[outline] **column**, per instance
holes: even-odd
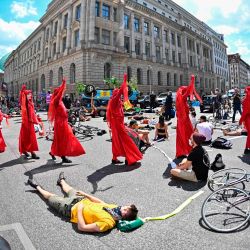
[[[45,33],[45,28],[43,28],[42,31],[41,35],[40,48],[40,52],[41,50],[40,55],[41,61],[45,60],[44,59],[44,54],[45,48],[44,47]],[[39,65],[38,66],[39,68]]]
[[[134,14],[132,11],[130,20],[131,36],[131,47],[132,57],[134,58],[136,57],[135,48],[135,41],[134,26]]]
[[[169,61],[172,66],[173,64],[172,57],[173,59],[172,55],[173,51],[172,53],[172,39],[171,30],[170,29],[168,30],[169,36]]]
[[[142,38],[141,42],[142,48],[141,52],[142,50],[142,54],[143,60],[146,60],[145,44],[145,38],[144,23],[144,17],[141,17],[141,26]]]
[[[120,17],[119,22],[119,26],[118,39],[118,43],[119,47],[123,49],[124,47],[124,9],[122,4],[119,4],[118,9],[119,19]]]
[[[89,20],[90,21],[86,24],[89,25],[89,36],[88,40],[90,41],[94,41],[95,37],[94,38],[95,30],[95,2],[96,2],[95,0],[91,0],[90,5]],[[86,2],[84,0],[82,1]]]
[[[166,47],[165,32],[164,33],[165,30],[163,25],[162,27],[162,33],[161,31],[162,35],[162,59],[164,64],[166,64],[166,58],[165,51]]]
[[[80,22],[80,42],[85,41],[86,41],[86,38],[88,37],[84,37],[88,35],[86,33],[85,20],[85,15],[88,13],[84,10],[86,10],[86,1],[82,0],[81,1],[81,7]]]
[[[156,56],[155,45],[154,30],[154,24],[151,20],[150,24],[151,26],[151,53],[153,62],[156,62]]]
[[[59,54],[60,52],[60,36],[61,28],[62,24],[61,26],[62,20],[62,14],[60,14],[58,20],[57,32],[56,43],[56,53]]]
[[[52,29],[53,25],[52,27],[52,21],[49,26],[49,31],[48,46],[48,58],[51,58],[52,53],[51,48],[51,43]],[[52,44],[52,48],[53,50],[53,46]]]
[[[187,65],[185,66],[188,67],[188,57],[187,42],[187,37],[185,33],[184,32],[182,42],[183,46],[182,49],[183,47],[182,51],[183,57],[182,55],[183,60],[183,64]]]
[[[72,7],[70,7],[68,13],[68,20],[67,27],[67,31],[66,46],[68,52],[71,47],[71,32],[72,16]]]
[[[198,42],[194,41],[195,53],[195,66],[198,70],[198,60],[197,47],[197,43]]]

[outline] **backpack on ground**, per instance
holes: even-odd
[[[215,148],[222,149],[231,149],[233,144],[232,143],[231,141],[221,137],[219,137],[213,141],[210,146]]]

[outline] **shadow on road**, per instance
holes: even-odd
[[[23,163],[27,164],[29,163],[33,163],[34,161],[29,159],[25,160],[22,155],[20,158],[19,156],[19,158],[8,161],[2,164],[0,164],[0,171],[4,169],[4,168],[11,167],[15,167],[13,166],[18,165]]]
[[[131,166],[123,165],[115,165],[111,164],[104,167],[95,171],[94,173],[88,176],[87,177],[87,181],[91,183],[93,188],[92,194],[96,193],[97,191],[102,192],[103,192],[109,189],[113,188],[113,186],[111,186],[107,188],[98,190],[98,182],[100,181],[107,176],[110,175],[118,173],[129,172],[139,168],[141,165],[141,163],[137,163]]]
[[[244,155],[242,156],[238,156],[239,159],[243,162],[249,165],[250,165],[250,155]]]
[[[62,162],[60,163],[54,163],[54,161],[52,160],[48,160],[46,164],[42,165],[37,168],[30,170],[24,173],[27,176],[33,176],[33,175],[49,171],[58,169],[63,168],[65,168],[75,166],[80,164],[63,164]]]

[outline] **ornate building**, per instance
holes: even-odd
[[[217,69],[216,42],[220,46],[223,57],[226,52],[226,47],[221,36],[172,1],[168,0],[157,1],[153,0],[142,1],[138,0],[53,0],[48,6],[46,13],[40,20],[41,24],[9,57],[5,65],[5,80],[8,84],[9,95],[16,97],[23,82],[38,96],[61,83],[62,78],[65,77],[68,83],[67,92],[75,96],[75,84],[79,82],[95,85],[101,87],[104,79],[113,76],[121,79],[124,72],[128,72],[128,78],[137,77],[139,90],[145,93],[153,91],[158,92],[164,92],[168,89],[175,90],[180,86],[188,83],[191,73],[196,75],[196,87],[204,92],[208,92],[216,87],[225,89],[227,74],[225,65],[225,75],[219,75]]]

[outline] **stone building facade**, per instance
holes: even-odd
[[[153,0],[141,1],[135,0],[54,0],[48,6],[46,13],[40,20],[41,24],[8,58],[5,64],[5,80],[8,84],[9,95],[17,97],[22,84],[33,90],[35,96],[52,89],[60,84],[63,77],[67,80],[67,92],[74,96],[77,82],[93,84],[99,87],[104,87],[103,79],[113,76],[122,79],[123,73],[127,72],[130,80],[132,76],[137,78],[139,90],[145,93],[153,91],[157,93],[164,92],[168,89],[175,91],[179,86],[188,84],[191,74],[196,75],[196,88],[204,92],[208,92],[216,87],[225,89],[225,81],[221,81],[222,77],[216,73],[215,40],[223,49],[223,53],[226,53],[226,45],[217,33],[172,1],[168,0],[157,1]]]
[[[242,90],[244,90],[246,86],[250,85],[249,84],[249,76],[250,66],[246,62],[242,60],[240,55],[237,53],[235,54],[228,55],[229,71],[230,88],[238,88]]]

